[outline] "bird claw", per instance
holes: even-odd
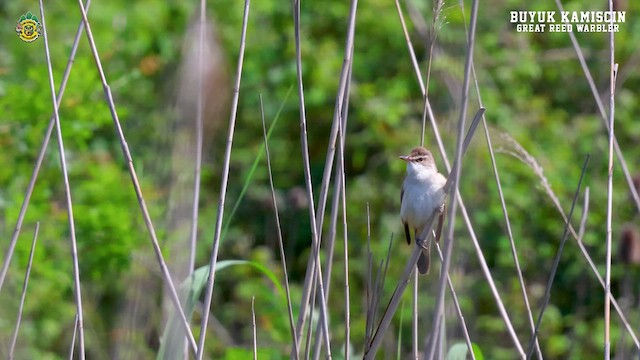
[[[424,239],[422,239],[418,237],[416,237],[416,245],[421,248],[425,250],[429,250],[428,249],[429,242]]]

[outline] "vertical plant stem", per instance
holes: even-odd
[[[65,192],[65,199],[69,226],[72,263],[73,263],[74,291],[78,320],[80,351],[79,356],[81,360],[85,360],[85,350],[83,324],[83,313],[81,289],[77,246],[72,201],[63,140],[59,117],[58,104],[56,100],[54,79],[49,48],[43,2],[44,1],[40,0],[39,2],[45,48],[47,63],[51,96],[56,127],[58,147]]]
[[[192,205],[191,224],[189,244],[189,251],[188,270],[187,277],[195,270],[195,261],[198,233],[200,188],[203,144],[203,116],[204,106],[203,95],[204,89],[203,85],[204,71],[204,37],[206,25],[206,0],[200,0],[199,34],[198,55],[197,101],[197,108],[195,132],[196,140],[196,149],[194,169],[193,200]],[[188,360],[189,346],[187,341],[184,346],[184,359]]]
[[[217,261],[224,210],[229,172],[230,162],[239,98],[241,78],[242,73],[247,29],[250,4],[250,0],[245,0],[243,17],[242,30],[236,74],[236,81],[234,87],[234,92],[230,117],[227,141],[224,159],[219,200],[216,221],[215,230],[209,266],[209,272],[206,291],[201,328],[197,349],[198,349],[196,359],[202,360],[204,353],[204,345],[209,317],[215,278],[215,269]]]
[[[372,306],[373,304],[373,291],[374,293],[372,282],[372,262],[371,239],[370,205],[367,201],[366,206],[367,239],[367,272],[365,289],[366,293],[366,302],[367,306],[366,309],[365,332],[365,340],[364,351],[367,352],[372,338],[375,319],[376,308]]]
[[[153,248],[163,276],[164,283],[168,288],[171,300],[180,317],[181,322],[187,335],[190,344],[194,353],[197,353],[196,343],[183,310],[180,304],[180,300],[170,274],[163,257],[156,234],[137,176],[130,151],[127,143],[118,117],[110,87],[107,82],[101,63],[86,11],[81,0],[77,0],[91,50],[102,84],[106,99],[112,118],[116,132],[130,176],[143,217],[146,226],[149,232]],[[83,348],[82,342],[83,338],[82,318],[80,316],[79,326],[81,347]]]
[[[617,65],[615,62],[615,40],[614,31],[609,31],[610,51],[610,92],[608,146],[608,173],[607,196],[606,236],[606,261],[605,284],[604,329],[604,356],[605,360],[609,360],[611,356],[610,351],[610,328],[611,294],[612,230],[613,175],[614,169],[613,154],[614,132],[615,98],[615,87],[617,71]],[[613,14],[613,0],[609,0],[609,11]],[[613,16],[609,25],[613,28]]]
[[[261,115],[265,148],[265,155],[267,163],[268,172],[273,205],[276,223],[280,255],[285,285],[285,289],[286,293],[288,314],[294,349],[297,357],[299,353],[299,348],[298,350],[299,343],[296,337],[295,327],[293,317],[291,297],[290,290],[287,267],[280,221],[273,180],[272,170],[268,145],[268,141],[265,121],[262,95],[260,95],[260,101]]]
[[[252,296],[251,310],[252,316],[252,320],[253,340],[253,360],[257,360],[257,331],[256,326],[255,305],[255,296]]]
[[[74,328],[71,343],[69,353],[69,360],[73,360],[74,356],[75,343],[77,334],[78,326],[78,315],[76,314],[74,321]]]
[[[311,351],[311,339],[313,331],[313,321],[309,321],[307,328],[307,332],[305,342],[305,352],[303,358],[309,360]],[[311,301],[309,311],[311,315],[315,313],[314,308],[315,310],[316,303],[317,283],[316,285],[317,280],[315,276],[312,278],[313,282],[311,289],[312,289],[312,294],[311,299],[314,299],[314,301]],[[313,270],[315,274],[316,267],[314,266]]]
[[[457,295],[453,286],[450,276],[448,276],[447,279],[449,289],[451,293],[455,308],[461,324],[461,328],[468,348],[471,359],[475,360],[475,355],[473,349],[468,330],[458,299]],[[439,257],[442,262],[443,256],[439,245],[436,241],[435,245],[438,252]]]
[[[15,327],[9,352],[9,359],[12,360],[14,357],[14,352],[21,322],[28,283],[32,266],[34,253],[39,230],[39,222],[37,222],[35,228],[31,247],[25,275],[19,308]]]
[[[342,203],[343,236],[344,246],[344,266],[345,300],[345,360],[350,360],[350,302],[349,279],[349,263],[348,240],[347,214],[346,195],[346,180],[344,155],[346,136],[346,117],[342,122],[341,131],[339,132],[340,146],[338,156],[339,163],[338,174],[341,179],[341,184],[340,188]]]
[[[21,229],[29,203],[35,187],[35,183],[39,173],[55,124],[55,114],[52,112],[48,126],[37,157],[21,207],[18,216],[14,230],[7,249],[0,274],[0,293],[2,288]],[[57,105],[60,106],[75,57],[77,49],[84,26],[84,22],[80,21],[62,79],[56,98]],[[86,5],[87,12],[89,9],[91,0],[87,0]]]
[[[441,12],[444,5],[444,0],[435,0],[434,2],[435,4],[433,8],[433,20],[431,26],[430,38],[429,47],[429,55],[426,74],[426,82],[424,90],[424,94],[425,102],[429,92],[429,87],[431,75],[431,71],[433,59],[433,53],[438,33],[437,27]],[[421,146],[424,146],[424,139],[426,128],[426,110],[422,117],[421,140]],[[411,7],[407,1],[409,9],[410,17],[412,12]]]
[[[203,81],[204,75],[204,39],[206,24],[206,0],[200,0],[200,21],[199,42],[198,77],[197,84],[198,88],[197,99],[196,132],[196,152],[194,172],[194,194],[192,208],[192,213],[190,237],[189,273],[194,272],[198,228],[199,208],[200,187],[203,144],[203,135],[204,89]]]
[[[419,360],[418,349],[418,334],[419,336],[418,327],[418,315],[419,311],[418,306],[418,296],[419,288],[418,283],[419,277],[417,268],[415,268],[413,274],[412,303],[413,307],[412,316],[412,359]]]
[[[332,267],[335,251],[335,246],[337,234],[337,229],[338,217],[340,206],[341,193],[340,189],[342,184],[342,178],[339,174],[339,166],[335,168],[336,172],[332,203],[330,216],[329,233],[326,238],[324,246],[325,252],[324,283],[325,287],[325,298],[329,298],[330,295],[332,274],[333,267]],[[317,360],[319,359],[322,346],[321,337],[323,333],[322,328],[322,322],[318,320],[316,327],[313,345],[314,346],[312,359]]]
[[[406,24],[399,1],[400,0],[395,0],[396,9],[402,26],[403,32],[408,49],[416,75],[416,78],[418,82],[423,95],[426,99],[426,88],[424,84],[420,70],[412,44],[410,38]]]
[[[398,337],[396,349],[396,358],[397,360],[401,360],[401,354],[403,333],[402,328],[403,330],[404,318],[404,300],[403,300],[400,307],[400,319],[399,323],[400,325],[398,331]]]

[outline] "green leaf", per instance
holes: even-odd
[[[263,265],[259,263],[251,261],[241,260],[226,260],[217,262],[216,270],[219,271],[223,269],[227,268],[231,266],[242,265],[248,265],[253,267],[260,271],[264,275],[268,277],[276,287],[282,299],[286,301],[285,291],[277,276],[273,272]],[[208,265],[200,269],[206,268],[208,272]]]
[[[447,354],[446,360],[466,360],[468,353],[468,347],[466,343],[460,342],[452,345]],[[476,360],[483,360],[484,358],[480,349],[475,343],[472,343],[472,347],[474,355]]]
[[[161,340],[161,345],[156,359],[160,360],[180,358],[184,336],[183,333],[183,327],[175,311],[172,308],[169,319]],[[185,316],[190,319],[200,296],[207,283],[209,272],[209,264],[197,269],[180,285],[179,292],[181,299],[185,299],[183,304]],[[256,262],[241,260],[225,260],[216,262],[216,273],[232,266],[251,266],[258,270],[273,282],[284,302],[286,302],[285,292],[276,275],[262,264]]]

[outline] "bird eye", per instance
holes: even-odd
[[[415,160],[418,162],[422,162],[423,160],[423,158],[419,158]]]

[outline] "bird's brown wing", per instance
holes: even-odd
[[[405,233],[407,243],[410,245],[411,243],[410,233],[408,224],[404,222],[403,221]]]
[[[439,242],[441,235],[443,227],[444,219],[444,214],[446,206],[443,203],[438,219],[438,224],[434,235],[436,242]]]
[[[411,244],[411,239],[410,234],[409,227],[407,223],[403,221],[404,228],[405,232],[406,240],[409,245]],[[404,193],[404,183],[401,189],[400,200],[401,205],[402,203]]]

